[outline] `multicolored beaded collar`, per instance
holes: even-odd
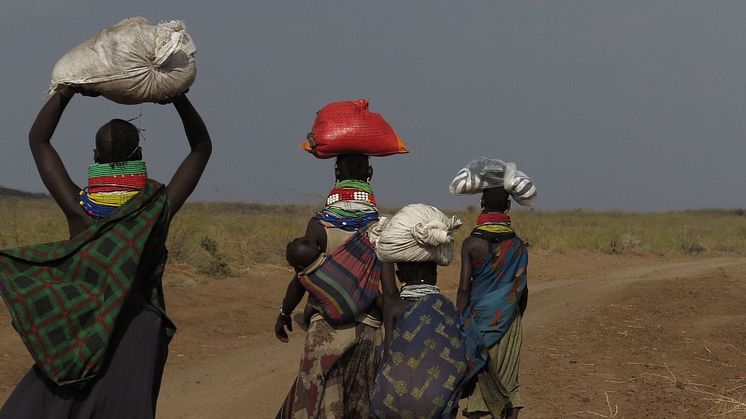
[[[508,214],[501,212],[494,212],[490,213],[482,213],[478,216],[477,223],[471,234],[472,236],[484,239],[488,241],[498,243],[502,241],[516,236],[514,231],[511,226],[511,220]]]
[[[344,180],[337,183],[333,189],[328,193],[326,204],[328,206],[341,201],[355,201],[367,203],[376,206],[376,202],[370,185],[364,181],[356,180]]]
[[[134,196],[144,187],[147,180],[147,172],[145,162],[141,160],[99,164],[95,163],[88,166],[88,186],[80,192],[80,205],[93,218],[100,219],[108,216]]]
[[[348,231],[355,231],[365,227],[370,223],[379,219],[379,215],[376,207],[376,203],[371,186],[366,182],[359,180],[344,180],[336,183],[334,187],[327,196],[326,207],[315,216],[316,220],[326,228],[339,228]],[[337,204],[344,201],[353,203],[353,205],[343,207]]]

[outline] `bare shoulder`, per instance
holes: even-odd
[[[468,252],[471,257],[475,258],[483,256],[489,252],[489,244],[486,240],[472,236],[468,236],[464,241],[462,247],[463,251]]]
[[[471,251],[470,250],[478,248],[484,246],[486,243],[486,241],[480,238],[472,236],[470,236],[465,239],[464,240],[462,244],[462,249]]]

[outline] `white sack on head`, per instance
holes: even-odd
[[[83,87],[118,103],[127,104],[164,101],[185,92],[196,79],[196,67],[194,57],[196,47],[191,38],[185,31],[184,23],[176,20],[153,25],[144,17],[131,17],[103,30],[90,39],[75,47],[63,56],[54,66],[49,92],[57,90],[62,86]]]
[[[507,162],[497,159],[489,159],[485,157],[477,157],[460,170],[452,181],[449,187],[450,192],[455,195],[466,195],[479,193],[486,189],[502,187],[512,196],[515,201],[521,205],[530,205],[536,196],[536,188],[533,181],[524,173],[517,169],[515,163]]]
[[[383,224],[380,232],[377,236],[376,247],[376,253],[379,259],[384,262],[434,262],[444,266],[450,264],[454,256],[455,244],[452,234],[463,223],[456,217],[448,217],[438,209],[432,206],[423,204],[410,204],[403,208]]]

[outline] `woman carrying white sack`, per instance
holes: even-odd
[[[376,254],[384,264],[382,284],[385,300],[384,308],[385,354],[377,375],[371,399],[371,416],[375,418],[452,418],[456,416],[462,385],[466,377],[467,365],[462,321],[453,303],[441,294],[437,286],[437,265],[446,266],[452,262],[455,247],[453,233],[462,223],[457,217],[448,217],[435,207],[422,204],[413,204],[405,207],[387,221],[382,221],[370,235],[376,246]],[[402,284],[401,292],[398,291],[392,268],[393,263],[396,267],[396,275]]]
[[[186,30],[184,22],[177,20],[168,21],[153,25],[145,17],[130,17],[102,30],[92,37],[70,50],[55,63],[49,88],[50,94],[68,88],[99,94],[108,99],[121,104],[135,104],[166,101],[187,91],[196,78],[196,46]]]
[[[463,394],[468,400],[464,415],[470,418],[492,417],[497,418],[517,418],[519,410],[523,407],[519,393],[518,374],[522,336],[521,319],[527,303],[527,274],[528,254],[525,243],[517,237],[508,214],[511,198],[522,205],[530,205],[536,196],[536,189],[532,180],[516,168],[515,163],[478,157],[457,173],[450,186],[451,193],[460,195],[481,193],[481,211],[474,229],[462,244],[460,281],[456,305],[464,317],[467,354],[469,361],[469,378]]]

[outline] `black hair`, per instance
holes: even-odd
[[[400,281],[405,283],[414,281],[418,281],[422,279],[437,279],[437,264],[434,262],[403,262],[399,263],[395,263]]]
[[[113,119],[101,127],[96,134],[96,147],[99,153],[99,157],[108,162],[117,162],[143,159],[139,150],[139,131],[134,125],[127,121],[120,119]]]
[[[338,180],[367,180],[370,176],[371,173],[368,156],[360,154],[344,154],[336,157],[336,174]]]
[[[321,250],[311,242],[311,240],[304,236],[301,236],[293,240],[287,244],[285,257],[288,264],[297,271],[300,271],[312,264],[321,253]]]
[[[487,212],[504,212],[509,209],[510,199],[510,194],[502,187],[496,187],[483,190],[482,199],[483,210]]]

